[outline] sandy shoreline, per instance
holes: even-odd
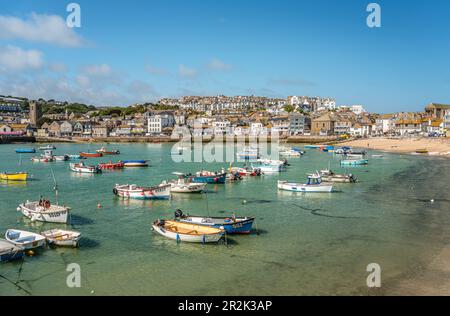
[[[428,151],[428,155],[439,156],[445,156],[450,157],[450,138],[409,138],[394,139],[388,138],[371,138],[367,139],[363,139],[355,140],[339,143],[340,146],[346,146],[369,149],[373,149],[383,151],[397,153],[415,153],[419,149],[425,149]]]

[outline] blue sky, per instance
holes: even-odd
[[[450,103],[450,2],[445,0],[417,1],[376,1],[381,5],[382,28],[370,28],[366,26],[367,4],[374,1],[352,0],[281,1],[249,0],[211,0],[105,1],[101,0],[75,1],[81,5],[81,28],[68,29],[65,25],[67,0],[23,1],[0,0],[0,93],[79,101],[101,105],[121,105],[184,95],[264,95],[274,97],[285,97],[289,95],[331,96],[336,98],[338,104],[362,104],[372,112],[413,111],[421,110],[429,102]]]

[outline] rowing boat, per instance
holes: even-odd
[[[28,173],[24,172],[20,172],[16,173],[0,173],[0,180],[11,181],[27,181],[28,175]]]
[[[0,262],[4,262],[9,261],[20,259],[23,257],[24,253],[22,248],[9,241],[2,239],[0,239]]]
[[[78,154],[82,157],[89,158],[96,158],[101,157],[104,155],[101,153],[97,153],[99,152],[95,153],[81,152]]]
[[[217,242],[225,235],[225,230],[218,228],[210,227],[202,225],[181,222],[177,221],[165,220],[156,220],[152,226],[153,230],[165,237],[173,240],[186,242],[199,243],[208,243]]]
[[[6,240],[12,243],[17,246],[21,247],[22,249],[27,250],[36,248],[41,247],[45,245],[46,238],[43,236],[35,233],[19,230],[12,229],[8,229],[5,234]]]
[[[157,186],[146,187],[138,186],[133,184],[119,185],[117,183],[113,190],[114,194],[122,198],[133,199],[147,200],[148,199],[170,199],[170,194],[171,184],[161,184]]]
[[[41,233],[47,240],[47,242],[51,245],[66,247],[71,247],[75,248],[78,247],[79,240],[82,234],[78,232],[59,229],[53,229]]]

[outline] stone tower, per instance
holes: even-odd
[[[29,108],[30,124],[35,128],[37,127],[37,123],[38,121],[41,117],[42,116],[41,109],[40,105],[35,101],[30,101],[29,104]]]

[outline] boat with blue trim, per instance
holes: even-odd
[[[36,153],[36,150],[33,148],[19,148],[14,151],[19,154]]]
[[[255,217],[236,217],[234,213],[229,217],[223,217],[197,216],[193,215],[185,214],[179,209],[175,213],[175,219],[176,221],[211,227],[220,228],[225,230],[227,234],[248,234],[251,232],[252,226],[255,220]]]
[[[307,183],[296,183],[285,181],[278,181],[278,189],[281,190],[296,192],[315,193],[330,193],[333,189],[333,185],[327,184],[322,183],[321,177],[318,175],[312,174],[314,175],[309,175]]]
[[[366,165],[368,164],[368,160],[366,159],[350,159],[346,160],[341,160],[340,164],[343,166],[351,166],[362,165]]]
[[[226,172],[223,170],[219,172],[216,172],[206,171],[203,170],[198,172],[192,177],[192,182],[195,183],[200,183],[219,184],[224,184],[226,180]]]
[[[24,256],[24,252],[22,248],[6,240],[2,239],[0,239],[0,262],[4,262],[9,261],[20,259]]]
[[[123,163],[124,163],[124,167],[148,167],[148,161],[146,160],[124,160]]]

